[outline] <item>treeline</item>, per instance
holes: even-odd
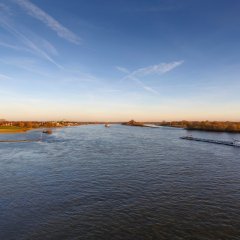
[[[50,122],[42,122],[44,123],[38,122],[26,121],[26,122],[21,121],[19,122],[12,122],[12,126],[17,126],[21,128],[33,128],[48,127],[53,127],[53,124]]]
[[[143,123],[137,122],[133,120],[128,121],[130,122],[126,122],[122,123],[122,125],[133,126],[143,127],[145,125]]]
[[[197,130],[208,131],[227,132],[240,132],[240,122],[233,122],[225,121],[227,122],[217,121],[187,121],[183,120],[185,121],[180,121],[166,122],[164,121],[158,124],[162,126],[167,126],[184,128],[190,130]]]
[[[84,123],[72,122],[57,122],[47,121],[43,122],[35,121],[1,121],[0,124],[0,126],[7,126],[11,127],[11,126],[15,127],[26,128],[32,129],[30,128],[39,128],[44,127],[48,128],[55,127],[74,126],[80,125]]]
[[[38,128],[45,127],[47,128],[56,127],[75,126],[93,124],[104,124],[107,122],[86,122],[60,121],[9,121],[4,120],[0,121],[0,126],[11,126],[23,128]]]

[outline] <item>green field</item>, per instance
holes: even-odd
[[[11,133],[24,132],[28,130],[27,128],[23,128],[15,126],[0,126],[0,133]]]

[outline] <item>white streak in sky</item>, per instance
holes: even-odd
[[[166,63],[161,63],[157,65],[153,65],[148,67],[142,68],[140,68],[134,71],[129,75],[137,77],[136,76],[140,77],[153,74],[163,74],[168,72],[181,65],[185,61],[174,61],[176,62]]]
[[[146,91],[156,94],[159,94],[156,90],[149,86],[145,84],[140,80],[137,78],[133,76],[128,76],[127,78],[132,80],[138,84],[140,86]]]
[[[123,67],[118,66],[114,67],[119,71],[125,73],[125,74],[129,74],[131,72],[129,70]]]
[[[50,62],[52,63],[59,68],[63,69],[63,67],[52,59],[45,51],[41,49],[32,41],[26,36],[22,33],[18,31],[15,27],[3,19],[0,19],[1,20],[0,22],[5,29],[14,35],[25,44],[26,47],[32,52],[33,52],[38,55],[44,58]],[[51,45],[48,45],[48,49],[49,47]],[[46,44],[46,41],[45,42]]]
[[[10,14],[11,16],[11,13],[10,8],[6,5],[2,3],[0,3],[0,12],[4,12]]]
[[[0,40],[0,47],[3,47],[19,51],[28,51],[28,49],[26,48],[20,47],[16,45],[13,45],[8,43],[2,42]]]
[[[40,8],[28,0],[14,0],[19,6],[27,12],[27,14],[28,14],[34,18],[35,18],[42,22],[52,30],[57,33],[58,36],[68,41],[73,43],[78,44],[80,43],[80,38],[71,31],[62,25],[55,19]]]
[[[118,70],[124,72],[124,70],[127,70],[128,72],[128,74],[121,80],[129,79],[134,81],[139,85],[145,90],[152,93],[158,94],[158,92],[152,88],[144,84],[139,78],[149,75],[158,74],[164,74],[171,71],[185,62],[183,61],[174,61],[176,62],[165,63],[161,63],[157,65],[147,66],[149,67],[140,68],[130,73],[127,69],[120,67],[116,67]]]
[[[0,80],[10,80],[12,78],[4,74],[0,74]]]

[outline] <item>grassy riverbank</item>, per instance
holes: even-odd
[[[11,126],[0,126],[0,134],[3,133],[1,134],[12,133],[23,133],[31,129],[23,127]]]
[[[88,124],[90,123],[84,122],[69,122],[62,121],[58,122],[52,121],[46,121],[42,122],[38,121],[0,121],[0,134],[13,133],[23,133],[29,130],[36,129],[46,129],[57,128],[70,127],[84,125]]]

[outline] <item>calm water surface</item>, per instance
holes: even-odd
[[[40,143],[0,143],[0,240],[45,239],[128,239],[139,240],[143,239],[204,240],[240,240],[240,148],[182,140],[178,138],[187,134],[186,130],[166,128],[152,129],[114,125],[110,128],[106,128],[102,125],[94,125],[71,128],[59,129]],[[192,132],[194,136],[227,140],[240,135],[214,133]],[[40,135],[37,131],[26,134],[12,135],[0,135],[0,139],[33,138]]]

